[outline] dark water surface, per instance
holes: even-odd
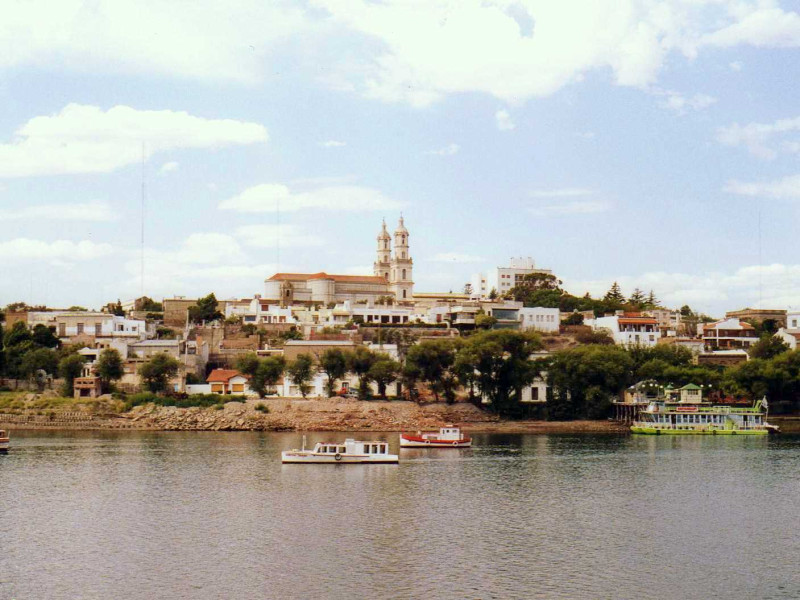
[[[300,445],[299,433],[186,433],[12,432],[12,452],[0,458],[0,598],[37,599],[116,598],[679,598],[800,598],[800,437],[673,437],[517,435],[477,435],[472,450],[403,450],[400,465],[280,465],[279,451]],[[389,440],[396,452],[397,434],[363,434],[357,437]],[[343,439],[345,434],[310,434],[307,441]]]

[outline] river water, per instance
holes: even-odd
[[[12,432],[12,451],[0,459],[0,598],[33,599],[120,598],[681,598],[800,598],[800,437],[664,437],[569,435],[475,435],[474,449],[402,450],[400,465],[280,465],[279,451],[300,445],[299,433]],[[308,434],[308,442],[344,439],[344,434]],[[387,439],[397,452],[397,434],[360,434],[362,438]]]

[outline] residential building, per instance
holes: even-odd
[[[658,322],[655,318],[644,316],[640,313],[624,313],[619,315],[601,317],[584,321],[585,325],[589,325],[595,330],[603,329],[609,332],[616,344],[626,346],[644,346],[651,347],[656,345],[662,336],[658,326]]]
[[[525,275],[536,273],[547,274],[552,274],[552,270],[537,268],[534,261],[531,257],[523,258],[510,258],[509,267],[496,267],[485,273],[476,273],[471,277],[472,295],[476,298],[488,298],[493,290],[499,295],[505,294],[518,283],[522,281]]]
[[[785,328],[790,331],[795,331],[800,332],[800,311],[790,310],[787,312],[787,316]]]
[[[752,325],[738,318],[728,318],[711,323],[707,323],[702,326],[704,344],[707,351],[746,349],[759,340],[757,334]]]
[[[230,394],[243,395],[250,392],[248,385],[249,378],[241,373],[237,370],[227,369],[213,369],[206,379],[210,387],[210,393],[221,394]]]
[[[32,328],[39,324],[53,328],[56,336],[64,342],[71,343],[81,341],[91,344],[96,343],[102,346],[109,346],[112,340],[124,340],[130,342],[145,339],[147,333],[146,322],[142,320],[131,319],[102,312],[78,311],[64,311],[42,312],[37,311],[28,313],[27,318],[28,326]]]
[[[557,308],[533,307],[524,307],[519,309],[520,329],[525,330],[531,330],[548,333],[558,333],[560,329],[560,310]]]
[[[798,340],[800,340],[800,330],[790,330],[786,328],[780,328],[775,336],[788,345],[791,350],[796,350],[798,346],[797,345]]]

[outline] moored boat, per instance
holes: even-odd
[[[447,426],[440,429],[438,433],[434,432],[417,432],[417,434],[401,433],[400,438],[400,444],[401,448],[441,447],[450,448],[459,448],[470,447],[472,442],[471,438],[465,437],[457,427]]]
[[[397,463],[399,459],[398,455],[389,453],[388,443],[379,441],[357,441],[349,438],[339,443],[318,443],[310,450],[305,448],[305,435],[302,449],[296,449],[282,452],[282,463],[318,463],[341,464],[388,463]]]
[[[0,453],[4,453],[8,451],[10,440],[6,431],[4,430],[0,430]]]
[[[633,422],[631,430],[635,434],[668,435],[705,434],[718,435],[765,435],[778,429],[766,421],[767,401],[764,399],[757,402],[751,407],[737,407],[726,405],[716,405],[708,403],[689,403],[651,402],[639,415],[639,419]]]

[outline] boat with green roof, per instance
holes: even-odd
[[[669,388],[665,390],[665,395],[651,402],[639,412],[638,417],[632,424],[631,431],[637,434],[664,435],[689,435],[696,434],[719,435],[765,435],[778,430],[767,422],[768,403],[766,397],[750,406],[732,406],[728,404],[714,404],[703,400],[701,386],[690,384],[676,390]]]

